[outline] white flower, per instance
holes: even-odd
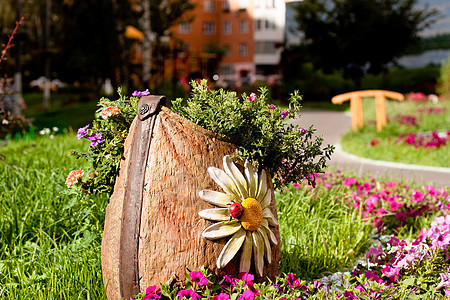
[[[272,258],[270,243],[277,244],[277,239],[269,226],[278,226],[278,222],[272,213],[269,207],[272,200],[272,192],[268,189],[266,174],[264,170],[258,175],[257,169],[246,161],[244,167],[245,177],[238,169],[229,156],[224,156],[223,161],[225,171],[214,167],[209,167],[208,171],[213,180],[223,189],[225,193],[211,190],[202,190],[199,194],[200,198],[221,208],[206,209],[199,212],[200,217],[209,220],[218,222],[206,228],[202,234],[205,238],[212,240],[232,236],[222,250],[217,261],[217,268],[223,268],[231,261],[238,251],[242,249],[239,272],[249,272],[251,263],[252,252],[253,252],[256,274],[263,276],[264,256],[269,264]],[[244,211],[239,215],[239,208]]]

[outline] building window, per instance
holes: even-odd
[[[241,33],[248,33],[249,29],[249,24],[248,20],[241,20],[239,24],[239,29]]]
[[[215,10],[215,4],[214,0],[204,0],[204,11],[207,12],[214,12]]]
[[[231,46],[230,44],[226,44],[226,46],[225,44],[223,48],[224,50],[224,55],[227,57],[231,56]]]
[[[221,74],[224,76],[229,75],[233,75],[234,73],[234,71],[233,66],[229,65],[223,65],[225,66],[221,66]]]
[[[239,0],[240,10],[244,10],[248,8],[248,0],[240,0],[240,2]]]
[[[255,43],[255,54],[272,54],[276,53],[276,46],[275,48],[276,42],[272,41],[258,41],[256,42]]]
[[[230,5],[229,0],[223,0],[222,3],[222,7],[224,11],[230,11]]]
[[[248,44],[246,43],[240,43],[239,46],[239,56],[244,57],[248,55]]]
[[[208,35],[216,34],[215,33],[215,23],[213,22],[203,22],[202,27],[203,34]]]
[[[228,35],[232,33],[232,25],[231,21],[225,21],[223,24],[223,34],[224,34]]]
[[[187,34],[191,32],[191,23],[185,22],[183,22],[179,24],[179,30],[178,30],[180,34]]]

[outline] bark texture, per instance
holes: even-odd
[[[239,268],[239,253],[224,269],[218,269],[215,263],[228,238],[212,241],[207,240],[200,235],[204,229],[212,223],[197,216],[199,211],[214,206],[199,198],[199,191],[204,189],[223,190],[208,176],[207,167],[213,166],[223,169],[222,160],[225,155],[233,153],[236,149],[234,145],[216,138],[212,132],[208,131],[162,107],[155,120],[149,149],[147,163],[145,167],[142,206],[138,244],[138,266],[140,291],[144,291],[148,286],[158,284],[173,279],[184,279],[188,270],[196,270],[202,266],[219,276],[226,275],[237,276]],[[130,133],[125,145],[125,158],[122,162],[119,177],[106,211],[105,227],[102,244],[102,261],[103,277],[109,299],[117,299],[130,296],[121,294],[120,240],[123,217],[123,199],[127,188],[128,163],[134,127],[140,121],[136,119],[133,123]],[[265,266],[264,275],[259,281],[268,277],[272,279],[276,276],[280,257],[280,239],[278,227],[272,229],[279,242],[272,247],[272,263]],[[277,216],[272,184],[269,177],[268,184],[272,192],[271,211]],[[251,273],[255,274],[253,259]]]

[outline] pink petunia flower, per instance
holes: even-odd
[[[209,281],[204,275],[201,271],[193,271],[189,274],[193,282],[194,282],[199,286],[203,286],[209,284]]]
[[[270,105],[269,109],[270,108],[271,109],[275,109],[275,105]]]
[[[219,295],[215,295],[211,300],[229,300],[230,298],[230,296],[228,294],[224,293],[220,293]]]
[[[257,96],[255,93],[251,93],[250,96],[247,97],[247,101],[248,100],[252,102],[254,102],[256,100]]]
[[[193,300],[197,299],[199,300],[200,298],[200,297],[194,290],[190,289],[186,289],[178,292],[178,296],[180,300],[185,299],[193,299]]]
[[[281,113],[281,118],[284,119],[289,115],[289,111],[286,110]]]

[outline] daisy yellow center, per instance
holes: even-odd
[[[246,230],[250,231],[254,231],[258,229],[261,224],[263,219],[263,215],[262,208],[260,204],[256,199],[252,198],[246,198],[241,204],[243,208],[243,213],[240,219],[242,227]]]

